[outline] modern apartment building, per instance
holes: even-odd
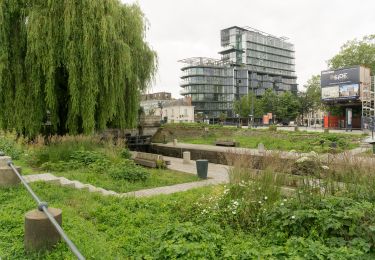
[[[253,92],[256,97],[262,96],[267,89],[271,89],[277,93],[281,93],[285,91],[297,92],[297,87],[295,71],[295,63],[294,48],[293,44],[289,43],[285,37],[277,37],[250,27],[240,27],[234,26],[221,31],[221,59],[216,59],[200,57],[184,59],[179,61],[185,64],[182,69],[181,84],[182,89],[181,94],[190,97],[196,113],[202,113],[207,116],[213,118],[217,117],[224,112],[230,117],[234,117],[233,108],[234,101],[239,99],[243,96]]]

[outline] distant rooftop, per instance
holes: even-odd
[[[213,66],[220,66],[224,64],[223,60],[211,58],[203,57],[191,57],[193,58],[188,58],[177,61],[179,62],[187,64],[194,66],[200,65]]]
[[[230,28],[236,28],[242,30],[255,32],[260,34],[266,37],[269,37],[277,39],[284,41],[290,40],[289,39],[289,38],[285,36],[278,37],[276,36],[265,32],[249,26],[240,27],[238,26],[232,26],[222,30],[232,29]]]

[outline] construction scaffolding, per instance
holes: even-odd
[[[375,98],[374,85],[374,81],[375,77],[373,76],[370,84],[363,84],[362,87],[362,127],[363,129],[374,130],[375,126]]]

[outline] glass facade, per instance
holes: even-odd
[[[220,60],[205,58],[193,58],[182,60],[186,65],[182,68],[181,85],[182,89],[180,93],[190,97],[196,112],[205,114],[210,117],[218,117],[223,111],[229,116],[233,116],[233,102],[242,96],[250,93],[253,91],[256,96],[262,96],[268,88],[279,94],[288,91],[297,92],[297,87],[295,71],[295,56],[293,44],[287,42],[285,37],[281,38],[268,34],[252,28],[231,27],[221,31],[221,41],[222,51],[220,52],[222,56]]]

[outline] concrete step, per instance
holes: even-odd
[[[100,192],[98,188],[90,184],[83,184],[84,187],[83,188],[88,190],[90,192]]]
[[[102,194],[106,196],[111,195],[119,195],[119,194],[113,191],[109,190],[105,190],[101,192]]]
[[[66,177],[60,177],[60,184],[61,186],[75,188],[75,183],[70,180],[65,178]]]

